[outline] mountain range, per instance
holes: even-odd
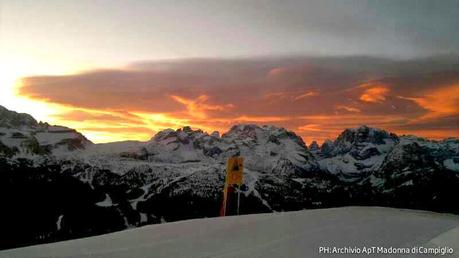
[[[28,114],[22,114],[0,107],[0,228],[0,249],[100,234],[148,224],[167,222],[193,218],[218,216],[222,198],[226,159],[236,155],[244,156],[244,182],[241,188],[241,214],[272,212],[355,205],[382,206],[429,210],[459,214],[459,139],[453,138],[436,141],[414,136],[399,136],[381,129],[364,126],[344,130],[335,140],[326,141],[320,146],[314,141],[308,147],[298,135],[283,128],[250,124],[235,125],[227,132],[221,135],[217,132],[209,133],[188,127],[162,130],[147,142],[130,141],[95,144],[74,129],[38,122]],[[234,198],[230,198],[230,214],[234,214]]]

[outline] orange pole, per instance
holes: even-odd
[[[226,212],[228,208],[228,204],[230,199],[231,193],[235,192],[234,191],[234,187],[230,185],[225,185],[223,200],[222,207],[220,212],[220,216],[226,216]]]
[[[226,181],[225,184],[223,192],[223,200],[222,205],[220,211],[220,216],[225,216],[226,214],[227,203],[228,193],[228,186]]]

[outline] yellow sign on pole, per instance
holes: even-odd
[[[243,176],[243,158],[241,157],[232,157],[228,159],[227,166],[226,183],[229,185],[236,185],[240,186],[242,184]]]
[[[225,216],[226,212],[228,199],[230,198],[229,193],[233,192],[235,188],[232,186],[236,185],[238,186],[237,191],[238,195],[237,204],[237,213],[239,216],[239,212],[240,194],[241,192],[239,188],[242,183],[243,177],[243,157],[232,157],[228,159],[226,171],[226,178],[224,187],[223,192],[223,201],[222,206],[220,212],[220,216]]]

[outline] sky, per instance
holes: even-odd
[[[95,142],[126,140],[147,140],[163,128],[177,128],[187,125],[210,132],[216,130],[223,132],[236,123],[274,124],[296,132],[308,143],[314,140],[321,142],[328,138],[334,139],[343,129],[364,124],[385,129],[400,134],[413,134],[434,139],[459,136],[459,1],[358,1],[354,0],[334,1],[237,1],[190,1],[45,1],[1,0],[0,8],[0,104],[10,109],[31,114],[39,120],[75,128]]]

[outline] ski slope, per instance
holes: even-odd
[[[374,207],[346,207],[338,208],[279,213],[200,219],[146,226],[119,232],[94,237],[15,249],[0,251],[0,257],[148,257],[239,257],[287,257],[292,258],[303,257],[459,257],[459,216],[419,211]],[[410,255],[364,254],[357,255],[345,254],[319,254],[319,246],[354,247],[376,246],[389,247],[409,247],[420,246],[427,247],[448,246],[454,249],[454,254],[442,256],[426,255]]]

